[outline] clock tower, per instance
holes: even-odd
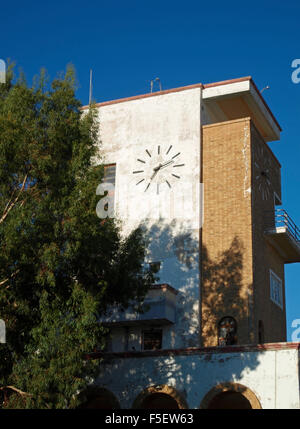
[[[106,163],[104,182],[97,187],[97,195],[108,189],[109,196],[99,200],[96,213],[101,216],[104,203],[109,205],[105,213],[120,219],[123,233],[127,234],[137,227],[143,228],[147,244],[146,264],[156,272],[158,279],[146,296],[142,313],[136,313],[134,306],[126,309],[113,308],[100,320],[111,329],[106,352],[91,353],[88,357],[103,358],[95,385],[98,407],[129,408],[299,408],[299,344],[286,342],[286,324],[284,267],[286,263],[300,262],[300,231],[281,205],[281,166],[268,144],[279,139],[281,128],[250,77],[204,85],[200,84],[97,104],[101,129],[101,161]]]
[[[200,84],[99,104],[98,108],[101,131],[100,138],[108,175],[104,180],[114,187],[109,213],[122,221],[122,233],[127,234],[137,227],[143,227],[148,244],[146,263],[155,268],[158,279],[146,298],[145,303],[151,309],[139,315],[129,308],[124,313],[115,308],[103,321],[111,328],[110,350],[117,352],[134,350],[169,349],[180,349],[188,347],[234,345],[286,340],[284,264],[300,261],[299,237],[297,227],[292,230],[292,221],[281,207],[281,166],[267,143],[279,139],[281,129],[250,77],[205,85]]]

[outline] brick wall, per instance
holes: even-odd
[[[258,324],[260,319],[263,323],[264,327],[264,342],[282,341],[286,341],[286,317],[284,293],[284,263],[278,252],[271,247],[266,241],[264,237],[264,231],[266,226],[274,217],[274,191],[281,199],[280,165],[275,157],[266,144],[253,124],[251,124],[252,177],[252,215],[253,223],[252,227],[253,235],[253,264],[255,315],[255,341],[258,341]],[[270,268],[278,276],[282,279],[283,285],[283,310],[270,300]],[[268,176],[268,183],[261,174],[266,169]]]
[[[202,148],[204,195],[204,221],[202,231],[202,305],[202,346],[216,346],[218,339],[217,328],[218,322],[222,317],[231,316],[236,319],[238,326],[238,343],[245,344],[253,341],[253,308],[252,304],[253,288],[251,193],[249,189],[251,185],[251,159],[250,118],[243,119],[208,125],[203,127],[203,140]]]
[[[280,256],[264,239],[264,228],[266,215],[273,217],[274,207],[274,192],[281,198],[280,175],[280,165],[249,118],[244,118],[239,120],[230,121],[204,126],[202,151],[204,194],[204,221],[202,231],[202,283],[201,296],[202,346],[216,346],[218,342],[218,322],[222,317],[231,316],[236,319],[238,326],[237,338],[239,344],[258,342],[258,327],[259,319],[264,323],[264,341],[286,341],[285,302],[283,310],[270,300],[270,267],[282,280],[284,289],[284,263]]]

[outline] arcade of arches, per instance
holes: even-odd
[[[212,388],[204,397],[200,405],[200,409],[257,409],[261,408],[260,402],[254,393],[247,387],[237,383],[224,383]],[[181,393],[172,387],[165,385],[160,386],[152,386],[142,391],[135,400],[132,407],[134,409],[188,409],[189,407]],[[108,390],[103,388],[95,388],[88,391],[85,396],[85,400],[79,408],[113,409],[120,409],[119,403],[115,396]]]

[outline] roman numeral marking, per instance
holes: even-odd
[[[146,153],[147,153],[150,158],[151,156],[150,152],[146,149]]]
[[[138,182],[135,184],[137,185],[144,181],[146,179],[143,179]]]
[[[180,152],[178,153],[172,157],[172,159],[176,158],[179,154],[180,156]]]
[[[138,161],[145,164],[146,162],[144,160],[138,159],[136,160]]]
[[[158,154],[160,154],[160,146],[158,146]]]
[[[133,174],[136,174],[144,172],[144,170],[141,170],[137,171],[133,171]]]
[[[149,182],[144,192],[146,192],[150,185],[150,182]]]
[[[170,183],[166,180],[167,185],[168,183],[169,188],[171,188],[171,187]]]
[[[185,165],[186,164],[177,164],[179,165],[174,165],[173,168],[176,167],[181,167]]]
[[[179,179],[181,177],[172,173],[172,177],[173,176]]]

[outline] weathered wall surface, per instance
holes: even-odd
[[[275,348],[270,345],[266,345],[266,350],[257,350],[245,347],[244,351],[226,353],[217,351],[213,352],[187,352],[178,355],[131,358],[116,358],[105,364],[101,364],[101,372],[96,382],[99,386],[106,388],[116,396],[122,408],[131,408],[135,400],[143,391],[151,386],[166,385],[175,389],[187,404],[188,408],[199,408],[205,396],[216,386],[222,383],[238,383],[253,392],[260,404],[261,408],[270,409],[300,409],[299,394],[299,347],[289,348],[288,344],[275,344]]]
[[[177,298],[177,319],[175,325],[164,329],[164,347],[182,347],[197,346],[199,339],[199,239],[200,217],[200,145],[201,133],[200,112],[201,88],[195,88],[190,90],[123,102],[99,107],[100,137],[105,164],[116,163],[116,178],[115,209],[116,215],[122,222],[123,233],[127,234],[134,228],[141,225],[145,228],[149,242],[147,262],[161,261],[161,268],[158,274],[160,283],[167,283],[179,291]],[[140,330],[133,328],[131,335],[134,345],[129,343],[129,347],[140,347],[140,343],[135,341],[140,335]],[[120,350],[122,330],[118,329],[119,340],[111,342],[113,350]],[[155,174],[155,168],[160,164],[164,166]]]

